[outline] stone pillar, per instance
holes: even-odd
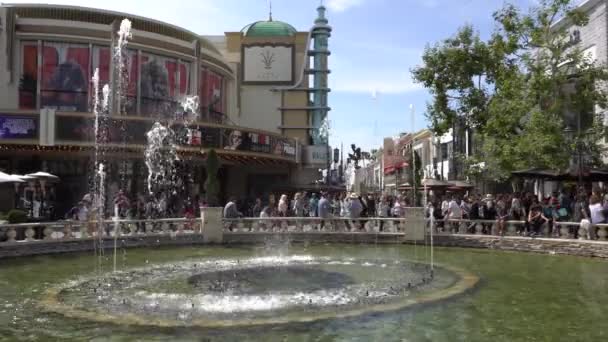
[[[404,240],[409,241],[424,241],[425,237],[425,227],[426,223],[425,216],[425,208],[405,208],[405,220],[404,225],[402,222],[403,229],[405,233]]]
[[[223,243],[223,224],[222,222],[223,208],[219,207],[211,207],[209,208],[201,208],[201,231],[203,235],[203,241],[206,243]]]

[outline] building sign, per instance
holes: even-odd
[[[311,165],[317,165],[321,166],[326,167],[329,161],[329,150],[327,146],[306,146],[302,148],[302,160],[304,164]]]
[[[261,84],[289,84],[293,83],[294,75],[294,45],[260,44],[258,45],[247,45],[243,46],[243,67],[244,83]]]
[[[0,139],[38,139],[37,119],[33,117],[6,115],[0,115]]]
[[[272,153],[276,155],[280,155],[282,156],[296,158],[296,148],[295,141],[290,139],[274,137],[273,140],[274,140],[273,144]]]

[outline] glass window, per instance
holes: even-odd
[[[37,42],[23,42],[21,52],[22,66],[21,75],[19,83],[19,109],[36,109],[37,83],[38,59],[38,49]]]
[[[42,58],[42,72],[41,103],[42,107],[51,107],[61,111],[72,111],[85,112],[88,110],[89,64],[89,50],[88,45],[82,45],[67,43],[52,43],[46,42],[43,45]]]

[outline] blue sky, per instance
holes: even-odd
[[[427,126],[423,113],[430,95],[410,80],[410,69],[420,64],[422,52],[426,44],[438,41],[451,35],[464,23],[472,23],[485,37],[493,27],[491,16],[494,11],[502,6],[505,0],[324,0],[325,5],[329,8],[328,18],[334,29],[330,44],[332,55],[330,59],[330,85],[332,89],[330,96],[331,143],[335,146],[342,142],[347,146],[353,143],[367,148],[380,146],[384,136],[391,136],[404,131],[412,131],[412,121],[409,106],[413,104],[416,112],[415,129],[421,129]],[[268,0],[92,0],[41,1],[46,2],[93,7],[125,12],[168,22],[204,35],[221,34],[226,31],[237,31],[250,22],[268,17]],[[314,21],[319,0],[273,0],[273,11],[275,20],[286,21],[300,30],[308,30]],[[525,9],[536,0],[512,0]],[[371,96],[374,90],[378,91],[376,99]],[[29,1],[12,1],[5,2],[33,2]]]

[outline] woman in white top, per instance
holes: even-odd
[[[283,217],[287,217],[288,215],[288,208],[289,208],[287,195],[283,194],[280,198],[278,206],[278,210],[279,216]]]
[[[603,207],[600,199],[597,195],[593,194],[590,198],[589,205],[590,214],[591,218],[591,223],[594,225],[598,224],[605,223],[606,220]],[[595,228],[593,225],[589,231],[589,239],[595,239]]]

